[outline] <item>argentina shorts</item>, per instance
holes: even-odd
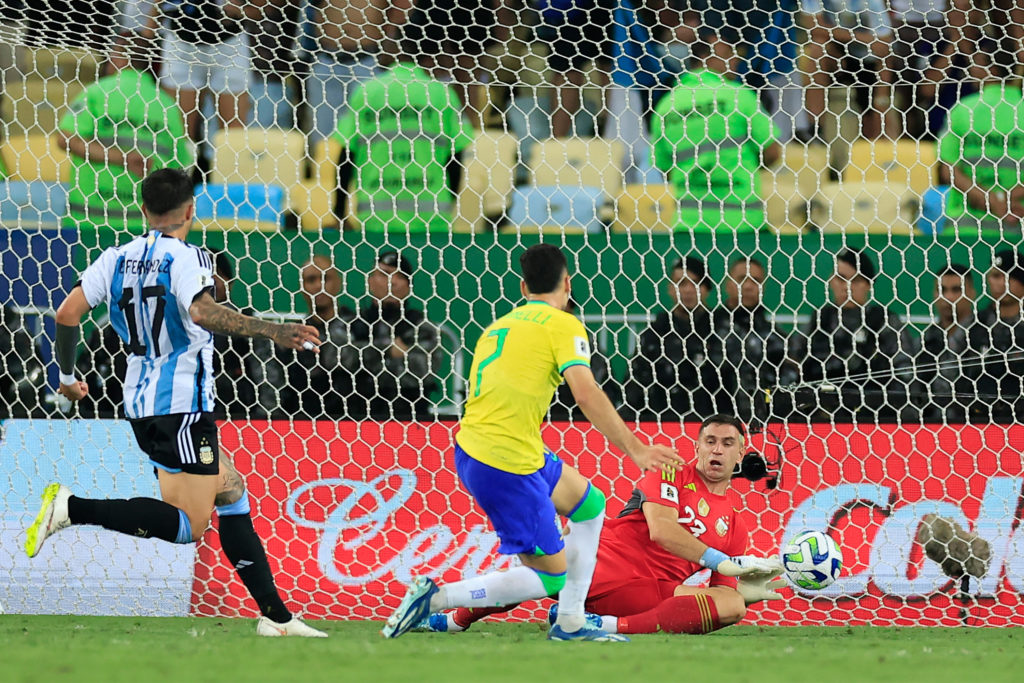
[[[564,548],[559,517],[551,500],[551,495],[561,475],[562,463],[552,452],[546,451],[542,468],[531,474],[514,474],[492,467],[472,458],[456,442],[455,451],[456,468],[460,480],[489,518],[501,542],[498,551],[503,554],[533,554],[554,555]]]
[[[215,475],[219,473],[219,450],[216,421],[211,413],[199,412],[137,418],[130,421],[140,449],[149,456],[150,462],[154,467],[172,473],[183,473],[206,475]]]

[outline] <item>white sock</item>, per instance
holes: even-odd
[[[431,599],[430,612],[461,607],[488,607],[514,604],[524,601],[547,597],[547,592],[538,574],[533,570],[523,565],[506,571],[494,572],[440,586],[440,590]]]
[[[454,619],[455,612],[446,612],[447,628],[447,632],[461,632],[465,630],[465,628],[458,624]]]
[[[582,522],[569,522],[566,540],[567,576],[565,585],[559,595],[559,609],[557,625],[567,632],[577,631],[585,625],[584,606],[596,564],[598,545],[604,521],[604,514],[593,519]]]
[[[617,628],[617,617],[611,616],[605,616],[601,615],[602,624],[601,629],[609,633],[618,633]]]

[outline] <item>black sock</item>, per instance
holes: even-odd
[[[88,499],[71,496],[68,502],[68,513],[72,524],[85,524],[98,525],[106,529],[142,538],[156,538],[170,542],[175,542],[178,536],[180,515],[179,509],[165,502],[150,498],[116,499],[104,500]]]
[[[277,623],[285,623],[293,617],[284,604],[276,588],[263,545],[254,529],[250,514],[219,516],[219,535],[224,553],[250,594],[256,602],[262,614]]]

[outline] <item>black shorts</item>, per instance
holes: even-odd
[[[219,449],[216,423],[212,414],[203,412],[155,416],[130,420],[138,444],[142,451],[148,455],[152,466],[171,473],[184,473],[216,476],[219,472]]]

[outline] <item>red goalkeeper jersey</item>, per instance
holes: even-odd
[[[687,561],[672,554],[650,539],[649,528],[641,506],[646,501],[678,509],[678,523],[707,545],[731,556],[745,554],[748,546],[748,531],[738,512],[738,497],[731,491],[723,495],[711,494],[693,465],[688,465],[671,474],[654,471],[645,473],[622,512],[616,518],[606,521],[601,538],[593,583],[594,587],[625,583],[637,578],[644,578],[682,582],[702,569],[699,563]],[[736,579],[722,576],[715,572],[711,579],[711,585],[736,587]]]

